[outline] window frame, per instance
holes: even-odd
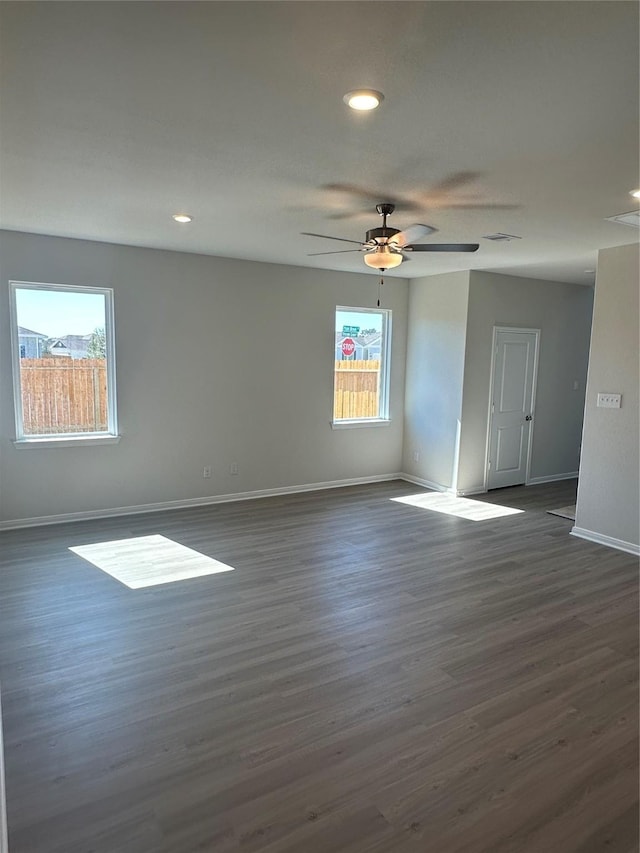
[[[332,414],[331,423],[332,429],[342,429],[385,426],[391,424],[390,407],[391,343],[392,327],[392,310],[383,308],[363,308],[355,306],[336,305],[333,317],[333,345],[334,359],[337,352],[335,343],[336,323],[336,316],[338,312],[351,312],[361,314],[382,315],[382,320],[378,404],[378,413],[377,417],[367,418],[335,419],[335,363],[333,373]]]
[[[65,447],[115,443],[119,442],[116,391],[116,369],[114,315],[114,288],[9,280],[10,313],[10,328],[14,408],[16,437],[13,443],[16,448],[37,447]],[[107,381],[107,431],[46,434],[25,434],[23,415],[17,305],[16,294],[18,290],[32,290],[83,293],[104,296]]]

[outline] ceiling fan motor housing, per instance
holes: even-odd
[[[377,228],[371,229],[366,232],[366,242],[375,242],[381,244],[385,244],[392,237],[396,234],[400,233],[399,229],[384,227]]]

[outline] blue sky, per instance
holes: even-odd
[[[26,288],[16,290],[16,298],[18,325],[51,337],[58,337],[68,334],[81,335],[90,334],[96,327],[105,327],[105,300],[102,294],[77,293],[66,291],[46,291]]]

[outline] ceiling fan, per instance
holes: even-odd
[[[365,264],[381,272],[397,266],[403,262],[409,260],[408,254],[415,252],[476,252],[480,244],[472,243],[438,244],[434,243],[416,244],[414,241],[434,232],[435,228],[422,224],[414,224],[401,231],[387,226],[387,217],[396,209],[393,203],[381,203],[376,205],[376,210],[383,220],[382,227],[367,230],[364,242],[303,231],[302,235],[342,241],[359,245],[356,249],[309,253],[308,256],[363,251]]]

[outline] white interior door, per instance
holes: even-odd
[[[487,485],[490,489],[522,484],[527,481],[532,432],[538,341],[539,333],[534,330],[516,330],[495,328],[494,333],[494,349]]]

